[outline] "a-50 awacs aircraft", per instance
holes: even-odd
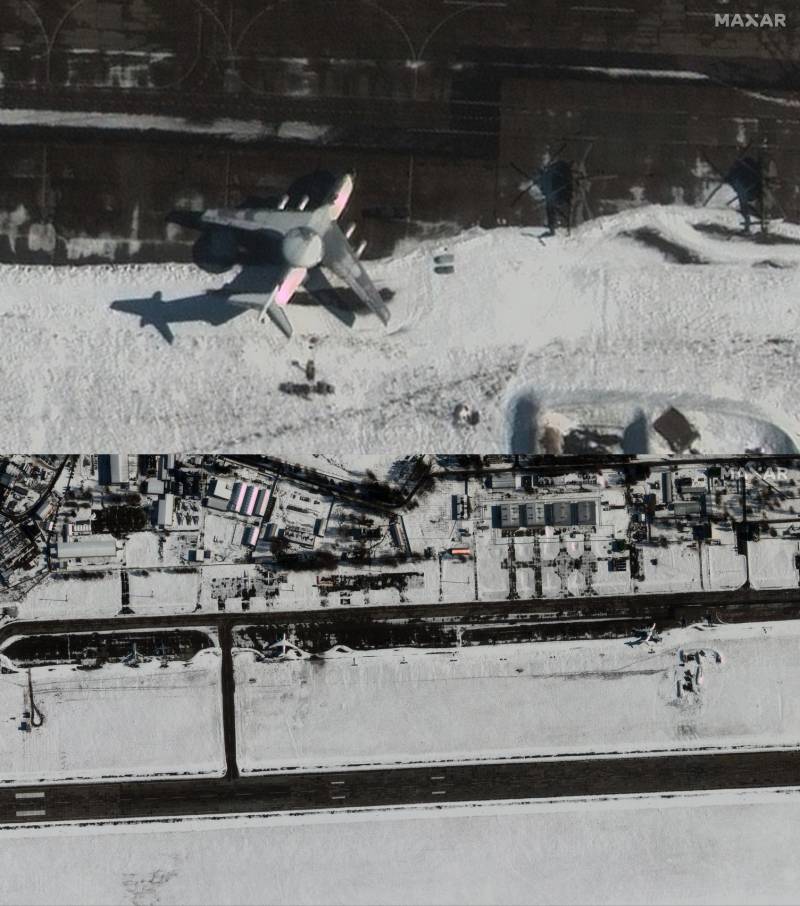
[[[289,208],[289,195],[284,195],[275,208],[246,207],[204,210],[189,226],[203,231],[198,243],[221,244],[225,254],[235,253],[238,243],[236,233],[256,234],[271,251],[270,258],[274,268],[275,284],[263,290],[269,293],[261,308],[260,319],[262,323],[269,317],[290,337],[292,332],[291,325],[283,310],[314,267],[325,267],[346,283],[356,296],[374,312],[385,325],[389,320],[388,309],[359,259],[366,242],[354,250],[349,241],[354,225],[343,231],[337,221],[347,205],[354,187],[354,174],[347,174],[336,182],[328,198],[318,207],[308,210],[309,198],[304,195],[294,208]]]

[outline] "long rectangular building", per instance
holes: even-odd
[[[115,538],[95,538],[82,541],[74,541],[58,542],[56,546],[56,556],[58,560],[77,559],[115,558],[117,551],[117,546]]]
[[[495,507],[495,525],[505,529],[509,528],[554,526],[559,527],[580,526],[585,527],[597,525],[597,502],[593,500],[563,500],[549,501],[537,500],[532,502],[522,503],[504,503]]]
[[[159,500],[157,512],[157,523],[159,527],[164,527],[169,526],[173,523],[174,505],[174,495],[169,493]]]

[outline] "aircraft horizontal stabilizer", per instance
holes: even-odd
[[[295,267],[288,270],[272,291],[263,308],[259,320],[264,323],[270,310],[276,306],[282,307],[286,306],[307,275],[307,269],[302,267]]]
[[[266,314],[272,321],[284,334],[289,339],[291,339],[293,332],[292,326],[284,310],[280,307],[272,305],[266,309]]]

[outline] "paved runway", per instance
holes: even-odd
[[[800,784],[800,752],[762,752],[518,762],[277,775],[215,780],[191,780],[32,786],[0,789],[0,823],[10,824],[111,819],[122,819],[398,805],[412,803],[436,803],[496,799],[574,797],[677,792],[695,790],[795,786]]]
[[[0,644],[12,636],[171,627],[212,627],[218,631],[222,657],[221,671],[222,713],[226,762],[226,783],[208,780],[122,784],[88,784],[48,786],[44,805],[40,796],[17,799],[18,788],[0,800],[0,819],[18,817],[22,819],[112,817],[256,810],[322,807],[328,804],[373,805],[415,801],[432,775],[406,768],[343,774],[294,774],[268,778],[240,777],[236,754],[235,684],[232,657],[235,627],[256,626],[277,638],[289,627],[302,634],[304,624],[328,627],[342,644],[353,640],[348,633],[368,636],[372,626],[378,623],[384,647],[386,626],[395,632],[388,647],[403,644],[454,644],[456,626],[470,626],[484,641],[542,637],[543,620],[576,638],[627,634],[635,627],[657,618],[660,628],[674,624],[679,615],[695,621],[711,610],[723,614],[726,621],[800,617],[800,601],[794,589],[755,593],[748,590],[723,594],[661,595],[592,599],[587,606],[618,618],[599,622],[586,615],[587,599],[582,599],[574,613],[565,612],[560,623],[551,614],[565,602],[525,601],[364,608],[360,609],[252,614],[219,613],[153,617],[139,616],[79,620],[15,621],[0,628]],[[776,754],[721,757],[671,756],[666,758],[606,759],[581,763],[572,761],[448,768],[449,785],[433,795],[458,799],[601,794],[605,792],[646,792],[661,789],[683,789],[682,783],[717,786],[785,785],[797,782],[800,756]]]

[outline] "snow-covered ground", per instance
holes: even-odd
[[[467,601],[474,599],[476,570],[481,601],[507,600],[509,592],[508,539],[487,531],[475,531],[466,539],[472,543],[473,558],[444,557],[368,567],[339,564],[337,576],[402,573],[411,574],[405,588],[330,591],[319,585],[319,576],[314,570],[289,572],[277,598],[258,594],[248,600],[249,611],[277,613],[340,606],[344,596],[349,607]],[[596,572],[564,571],[564,582],[552,559],[563,550],[583,549],[583,534],[573,540],[566,531],[561,538],[552,532],[537,539],[542,560],[542,596],[567,599],[585,593],[587,580],[596,595],[722,591],[741,588],[748,577],[745,557],[737,553],[734,541],[724,536],[719,543],[698,545],[685,538],[673,538],[669,548],[654,544],[642,545],[641,564],[645,580],[632,580],[629,571],[609,571],[610,541],[606,536],[587,535],[593,555],[601,558]],[[129,604],[135,616],[178,615],[203,610],[217,612],[220,597],[230,611],[242,610],[242,589],[260,581],[259,566],[241,563],[215,563],[196,569],[187,566],[139,566],[128,569]],[[45,577],[30,589],[10,597],[21,620],[72,619],[119,616],[121,612],[120,569],[101,569],[82,575],[56,574]],[[766,535],[749,543],[750,581],[754,588],[797,588],[798,541]],[[517,593],[524,598],[535,598],[537,590],[532,562],[534,543],[522,535],[514,540]],[[429,543],[445,547],[462,542],[449,522],[449,539],[431,524],[429,506],[415,522],[408,520],[409,536],[419,550]],[[141,564],[157,560],[155,536],[135,532],[126,543],[134,551],[132,556],[126,548],[126,560]],[[165,547],[165,558],[176,552]],[[224,523],[231,528],[237,525],[232,519]],[[215,547],[207,534],[205,544]]]
[[[259,662],[251,651],[235,651],[238,763],[242,772],[270,771],[291,767],[320,767],[586,754],[800,746],[800,702],[792,692],[800,686],[800,629],[791,622],[689,628],[670,631],[654,646],[605,640],[466,647],[459,650],[400,649],[393,651],[355,652],[320,661]],[[687,670],[692,672],[694,691],[684,689]],[[699,650],[706,652],[699,661],[682,657]]]
[[[244,817],[85,827],[58,827],[0,829],[0,870],[6,902],[37,904],[58,902],[160,904],[215,903],[442,904],[583,903],[796,903],[800,875],[795,843],[800,833],[800,791],[793,789],[571,800],[508,802]]]
[[[388,331],[373,316],[359,315],[351,329],[318,305],[294,304],[289,308],[296,335],[288,342],[272,325],[260,326],[252,309],[205,293],[230,281],[232,274],[213,277],[189,265],[66,267],[3,266],[0,270],[0,322],[3,338],[4,390],[0,408],[5,447],[17,449],[140,447],[257,450],[267,444],[274,454],[323,448],[329,454],[429,449],[489,452],[508,448],[515,417],[525,408],[569,420],[580,410],[602,425],[632,419],[640,408],[652,419],[668,404],[678,405],[702,431],[701,448],[717,452],[758,446],[789,449],[800,428],[800,407],[792,386],[800,361],[800,310],[797,305],[799,244],[764,245],[699,231],[692,224],[711,222],[734,233],[740,224],[733,211],[650,206],[591,221],[572,233],[540,242],[534,229],[471,230],[448,242],[456,262],[453,276],[434,275],[432,258],[442,245],[427,241],[367,266],[377,285],[394,292]],[[303,381],[296,363],[314,358],[317,378],[335,385],[335,393],[306,399],[280,391],[280,383]],[[171,319],[172,345],[136,314],[110,308],[118,300],[141,300],[151,317]],[[703,264],[678,264],[633,232],[646,228]],[[452,411],[462,402],[481,412],[477,426],[455,425]],[[776,227],[788,240],[800,240],[799,228]]]
[[[30,620],[98,618],[119,616],[121,611],[121,582],[119,570],[97,571],[88,576],[47,576],[17,601],[19,619]],[[130,596],[129,605],[136,616],[184,614],[194,611],[200,588],[200,573],[193,571],[170,571],[166,569],[134,569],[128,571]]]
[[[27,592],[19,601],[19,617],[26,620],[72,619],[84,617],[112,617],[119,614],[121,607],[121,579],[119,570],[95,571],[90,578],[68,577],[49,575]]]
[[[146,615],[169,612],[174,613],[186,613],[193,610],[199,595],[200,573],[196,571],[187,571],[171,572],[164,570],[144,570],[129,572],[130,606],[137,615]]]
[[[42,726],[21,730],[24,711],[30,711],[27,672],[0,675],[0,783],[34,783],[87,779],[138,778],[202,774],[221,776],[225,770],[222,728],[219,649],[203,649],[187,664],[174,660],[164,669],[156,659],[133,668],[120,664],[107,664],[98,670],[81,670],[70,666],[34,667],[31,671],[35,704],[45,719]]]
[[[796,559],[800,550],[800,545],[796,539],[766,537],[747,544],[751,584],[756,588],[797,587],[799,579]]]

